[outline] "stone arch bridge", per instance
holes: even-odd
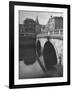
[[[43,33],[39,34],[35,37],[37,38],[36,42],[39,40],[41,43],[41,47],[42,47],[41,51],[43,51],[44,46],[47,41],[49,40],[51,42],[55,49],[57,57],[57,65],[60,61],[59,57],[61,56],[63,59],[63,34],[49,34],[47,33],[43,34],[45,33],[41,34]],[[62,64],[62,61],[61,62]]]

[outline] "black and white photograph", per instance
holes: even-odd
[[[53,77],[63,77],[63,13],[59,12],[46,12],[42,11],[44,12],[38,11],[28,11],[20,10],[19,13],[19,79],[31,78],[35,78],[50,77],[48,78]]]
[[[10,38],[9,45],[10,54],[9,59],[10,59],[9,64],[9,87],[12,88],[18,88],[33,87],[52,86],[65,85],[69,85],[70,83],[70,53],[69,49],[70,39],[70,6],[68,5],[52,4],[40,3],[36,3],[14,2],[10,2],[9,14],[9,26],[10,24],[9,31],[10,29],[9,38]]]

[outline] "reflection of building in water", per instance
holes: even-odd
[[[19,32],[20,30],[19,37],[19,60],[24,60],[24,63],[27,65],[33,64],[36,60],[35,57],[36,54],[34,53],[36,53],[35,50],[36,36],[35,38],[35,27],[36,23],[33,19],[29,19],[27,17],[24,21],[23,25],[20,25],[20,27]]]

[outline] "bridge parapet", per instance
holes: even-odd
[[[54,32],[42,33],[39,34],[35,37],[40,38],[46,38],[49,37],[47,38],[59,39],[63,40],[63,35],[62,31],[56,32],[52,31]]]

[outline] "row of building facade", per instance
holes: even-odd
[[[31,19],[28,19],[27,17],[26,21],[25,19],[23,24],[19,24],[19,29],[20,35],[33,35],[42,34],[40,33],[45,34],[45,33],[52,34],[61,34],[62,36],[63,32],[63,17],[53,17],[51,16],[48,21],[46,25],[42,25],[39,23],[38,16],[37,16],[35,21]]]

